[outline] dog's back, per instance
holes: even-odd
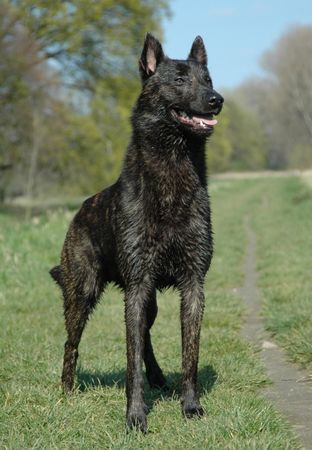
[[[182,299],[181,308],[183,359],[182,405],[186,416],[203,414],[196,391],[196,378],[200,323],[204,305],[203,284],[212,256],[212,239],[209,200],[206,187],[205,142],[217,121],[212,117],[221,110],[223,98],[213,90],[206,64],[205,48],[200,38],[195,39],[188,60],[172,60],[164,56],[160,43],[150,35],[147,36],[140,61],[140,68],[143,87],[132,115],[133,133],[120,177],[114,185],[86,201],[71,223],[63,248],[60,266],[52,269],[51,275],[63,289],[66,326],[68,334],[65,350],[62,380],[65,390],[72,390],[79,341],[88,316],[107,283],[113,281],[125,290],[128,368],[127,383],[127,424],[144,430],[146,426],[143,397],[143,380],[140,367],[143,358],[146,366],[147,376],[151,386],[164,386],[165,380],[153,353],[149,332],[157,313],[155,290],[174,285],[180,290]]]

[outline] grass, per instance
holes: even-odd
[[[202,332],[199,371],[201,400],[207,414],[200,420],[186,420],[182,418],[179,405],[181,353],[178,296],[170,290],[159,296],[159,314],[152,332],[155,350],[162,367],[167,376],[170,389],[168,393],[147,390],[149,433],[145,436],[134,432],[127,434],[124,427],[125,405],[125,336],[122,294],[110,287],[88,325],[81,343],[76,393],[68,397],[62,394],[59,382],[65,337],[60,296],[47,272],[58,260],[61,246],[72,212],[65,210],[54,210],[33,218],[29,224],[12,214],[0,213],[0,247],[2,266],[0,274],[0,297],[1,309],[0,326],[1,378],[0,397],[0,448],[15,449],[27,448],[114,449],[237,449],[300,449],[300,445],[284,420],[268,401],[259,396],[259,390],[268,380],[253,348],[240,338],[240,329],[244,314],[241,300],[232,292],[243,283],[243,267],[245,244],[244,220],[247,214],[252,215],[255,229],[260,233],[268,218],[255,216],[258,206],[263,211],[268,208],[278,214],[277,203],[282,202],[285,187],[291,191],[292,180],[272,180],[272,194],[268,183],[259,180],[214,181],[211,186],[214,220],[216,251],[211,271],[207,278],[206,295],[206,307]],[[276,305],[270,293],[276,286],[265,260],[275,269],[277,252],[266,253],[274,239],[265,229],[266,238],[261,240],[259,255],[260,282],[265,294],[266,315],[270,304]],[[286,296],[288,291],[283,291],[282,270],[277,272],[279,290]],[[300,209],[305,205],[305,200],[291,206]],[[292,275],[289,279],[288,289],[297,276]],[[272,327],[274,323],[272,312],[268,324]],[[273,200],[261,201],[270,194]],[[286,206],[281,207],[281,214],[286,213]],[[296,239],[301,240],[297,230]]]
[[[226,192],[230,201],[235,197],[235,209],[232,213],[231,219],[236,221],[238,216],[248,218],[257,235],[257,270],[259,275],[258,284],[261,289],[263,306],[262,312],[266,327],[278,343],[286,349],[289,359],[312,371],[312,307],[311,294],[312,290],[311,263],[312,236],[311,232],[312,214],[312,193],[311,184],[305,182],[299,177],[294,176],[278,178],[269,177],[250,180],[222,181],[220,185],[224,190],[228,182],[233,192]],[[242,202],[242,208],[237,212],[237,205],[238,201]]]
[[[311,229],[312,217],[312,189],[306,185],[297,177],[282,179],[273,179],[261,184],[261,197],[257,211],[253,216],[253,221],[258,237],[258,260],[259,286],[261,287],[264,306],[263,311],[267,328],[274,336],[278,343],[286,349],[290,359],[312,371],[312,307],[311,294],[312,290],[311,263],[312,237]]]

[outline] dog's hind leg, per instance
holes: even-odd
[[[199,416],[203,414],[203,409],[200,404],[197,389],[197,374],[200,334],[201,322],[204,309],[204,295],[202,283],[195,280],[189,281],[181,288],[182,301],[181,302],[181,320],[182,342],[182,395],[181,400],[183,413],[186,417]]]
[[[69,392],[73,389],[75,372],[78,355],[78,348],[83,331],[91,309],[89,305],[89,302],[73,293],[72,295],[64,297],[64,309],[65,323],[67,334],[67,339],[64,348],[64,356],[62,376],[62,384],[65,392]]]
[[[75,372],[78,355],[78,348],[84,328],[90,314],[95,306],[101,292],[101,284],[97,279],[96,273],[86,273],[85,271],[83,276],[77,277],[77,275],[69,281],[68,277],[63,287],[65,324],[67,333],[67,340],[64,349],[64,356],[62,376],[62,384],[65,392],[69,392],[73,389]]]
[[[166,382],[165,378],[161,369],[159,366],[155,357],[151,341],[150,330],[156,318],[158,310],[156,300],[156,291],[151,295],[146,308],[146,312],[147,328],[145,336],[144,357],[144,361],[146,369],[146,374],[150,387],[155,388],[161,388],[165,386]]]

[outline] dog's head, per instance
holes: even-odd
[[[151,106],[155,107],[155,111],[162,120],[169,121],[175,126],[196,134],[210,135],[217,122],[214,116],[220,113],[223,103],[223,97],[214,90],[207,66],[207,57],[205,48],[202,38],[198,36],[193,43],[187,60],[174,60],[165,56],[160,42],[151,35],[147,34],[139,64],[143,87],[142,93],[146,103],[150,102]]]

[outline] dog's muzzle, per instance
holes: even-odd
[[[216,92],[213,92],[213,93],[209,99],[208,102],[210,109],[211,114],[217,115],[218,114],[221,112],[224,101],[224,99],[221,95]]]

